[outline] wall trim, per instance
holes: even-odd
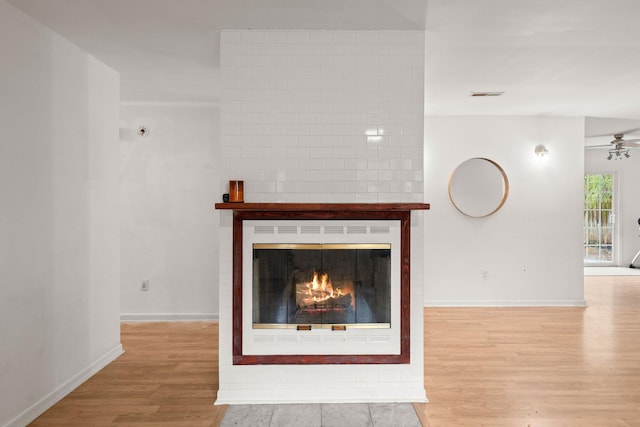
[[[4,425],[4,427],[21,427],[29,424],[91,377],[116,359],[124,353],[122,345],[118,344],[116,347],[106,353],[70,379],[46,395],[41,399]]]
[[[397,388],[393,387],[362,389],[353,389],[349,388],[339,392],[332,392],[329,397],[325,390],[302,390],[294,388],[290,390],[284,390],[280,388],[272,389],[263,389],[219,390],[214,405],[251,404],[267,404],[326,403],[405,403],[429,403],[424,387],[405,386]]]
[[[212,321],[219,322],[219,313],[120,313],[120,322],[155,322],[178,321]]]
[[[577,299],[575,300],[428,300],[424,301],[424,307],[588,307],[585,299]]]
[[[140,106],[159,107],[219,107],[219,102],[215,101],[121,101],[120,105],[124,107],[136,107]]]

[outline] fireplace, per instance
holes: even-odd
[[[411,210],[429,209],[429,204],[332,204],[222,203],[215,206],[219,209],[233,209],[232,310],[232,361],[234,365],[277,364],[410,364],[410,226]]]
[[[254,243],[252,253],[252,328],[257,329],[284,329],[309,330],[320,328],[343,331],[353,328],[389,328],[391,323],[391,255],[392,245],[388,243],[264,243]],[[309,242],[320,240],[322,225],[313,228],[317,233],[309,238]],[[270,228],[274,232],[281,227],[276,225]],[[299,226],[288,224],[287,230],[293,227]],[[366,225],[361,229],[366,232]]]
[[[358,355],[401,355],[400,291],[401,285],[400,238],[401,220],[308,220],[289,219],[285,220],[247,220],[243,222],[243,355]]]

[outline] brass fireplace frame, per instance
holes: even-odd
[[[274,249],[299,250],[325,250],[374,249],[391,250],[391,243],[252,243],[253,250]],[[344,331],[348,329],[387,329],[391,328],[391,323],[387,322],[371,323],[356,323],[336,324],[314,323],[310,324],[302,323],[254,323],[251,324],[253,329],[292,329],[303,330],[322,329],[336,331]],[[304,325],[304,329],[299,328]],[[335,327],[340,325],[340,329]]]
[[[391,245],[387,243],[378,244],[366,243],[321,243],[317,244],[311,243],[297,243],[293,244],[285,243],[253,243],[253,249],[286,249],[309,250],[334,249],[391,249]]]

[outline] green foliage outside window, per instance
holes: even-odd
[[[613,261],[613,229],[614,225],[613,208],[613,174],[600,174],[598,175],[585,175],[584,180],[584,249],[585,247],[584,258],[585,262],[609,262]]]

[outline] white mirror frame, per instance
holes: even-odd
[[[469,159],[461,163],[451,174],[448,184],[448,193],[452,204],[458,211],[467,216],[475,218],[481,218],[489,216],[498,211],[505,203],[509,194],[509,182],[506,173],[498,163],[489,159],[477,157]]]

